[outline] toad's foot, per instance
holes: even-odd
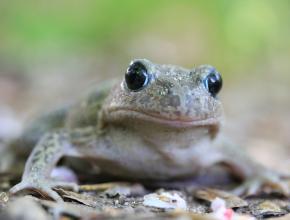
[[[255,195],[262,192],[266,193],[270,193],[277,192],[282,194],[285,196],[289,196],[290,194],[290,179],[287,178],[282,176],[277,173],[269,171],[266,171],[264,174],[251,177],[245,180],[245,181],[242,185],[232,191],[236,194],[239,195],[243,195],[247,196],[251,195]]]
[[[78,191],[79,186],[75,183],[65,182],[56,181],[44,179],[39,179],[31,181],[23,180],[18,184],[13,187],[9,191],[12,195],[24,190],[36,192],[42,196],[43,197],[47,198],[47,197],[59,202],[63,200],[59,194],[55,191],[52,189],[59,187],[64,188],[71,189],[74,191]]]

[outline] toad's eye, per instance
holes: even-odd
[[[127,70],[125,75],[125,79],[128,89],[132,90],[133,91],[137,91],[145,87],[148,83],[150,79],[150,75],[149,75],[145,66],[145,65],[140,62],[137,61],[137,62],[132,63]]]
[[[216,71],[212,71],[204,78],[203,82],[206,88],[210,94],[214,97],[218,94],[222,87],[223,82],[222,79],[221,75],[217,72]]]

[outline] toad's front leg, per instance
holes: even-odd
[[[56,132],[47,134],[40,140],[30,155],[26,163],[24,172],[22,178],[21,182],[10,189],[10,193],[13,194],[23,190],[31,190],[57,201],[62,201],[61,197],[52,189],[55,187],[59,187],[70,188],[76,191],[78,187],[78,185],[74,183],[65,182],[61,182],[51,179],[50,176],[52,170],[60,159],[61,158],[66,155],[81,156],[78,152],[76,147],[72,143],[72,134],[62,131]],[[90,138],[94,138],[91,135]]]
[[[223,157],[221,162],[227,165],[233,172],[233,174],[243,178],[244,182],[237,188],[233,192],[239,195],[251,195],[256,194],[266,189],[270,192],[279,192],[285,195],[285,196],[289,196],[290,190],[290,180],[288,176],[279,174],[279,173],[263,166],[257,163],[247,155],[239,148],[232,147],[232,145],[226,144],[220,149],[222,152]]]

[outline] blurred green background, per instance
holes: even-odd
[[[133,57],[146,57],[157,62],[174,63],[189,66],[201,63],[210,63],[222,69],[224,74],[253,74],[256,65],[262,65],[282,59],[289,59],[290,43],[290,0],[245,0],[241,1],[221,0],[175,0],[146,0],[142,1],[122,0],[60,0],[45,1],[29,0],[15,0],[13,1],[1,1],[0,20],[1,31],[0,36],[0,48],[1,60],[9,64],[28,66],[42,62],[53,63],[69,57],[84,57],[93,56],[102,62],[113,63],[125,63]]]
[[[268,144],[269,159],[275,166],[283,157],[289,160],[289,150],[285,154],[278,146],[286,146],[290,150],[290,139],[289,135],[290,125],[290,87],[290,0],[135,0],[49,0],[14,0],[8,1],[2,0],[0,4],[0,105],[10,106],[22,120],[33,112],[42,111],[72,99],[95,82],[116,76],[122,77],[131,58],[147,58],[157,63],[168,63],[190,67],[206,63],[216,66],[224,78],[224,88],[221,95],[224,103],[227,117],[235,125],[228,129],[233,135],[239,138],[243,146],[263,146]],[[278,151],[282,152],[276,160],[271,157]],[[259,142],[261,136],[264,142]],[[246,141],[240,137],[247,137]]]

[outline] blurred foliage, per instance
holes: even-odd
[[[290,0],[284,0],[194,0],[145,0],[141,1],[123,0],[53,0],[49,1],[39,0],[14,0],[10,1],[1,1],[0,6],[0,56],[10,62],[25,62],[29,60],[45,59],[49,57],[65,57],[74,54],[96,54],[100,56],[113,56],[115,60],[120,59],[125,60],[135,57],[144,57],[163,62],[190,65],[197,63],[211,63],[229,71],[237,68],[241,69],[276,57],[289,57],[290,49],[289,39],[290,35]]]

